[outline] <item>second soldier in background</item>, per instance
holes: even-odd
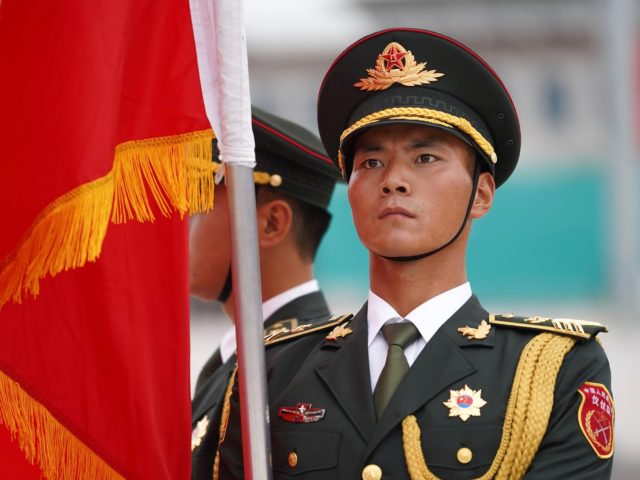
[[[256,145],[256,166],[254,171],[263,305],[264,327],[268,333],[294,329],[328,319],[330,315],[328,306],[313,273],[313,260],[330,221],[328,207],[339,173],[325,154],[318,138],[302,127],[254,107],[252,113],[252,124]],[[224,184],[216,187],[216,204],[211,212],[195,218],[190,230],[190,289],[192,294],[207,300],[219,299],[227,314],[233,319],[233,292],[231,286],[231,253],[227,196]],[[235,329],[230,329],[221,340],[220,347],[206,363],[198,378],[192,409],[192,479],[211,479],[218,442],[219,423],[225,390],[236,364]]]

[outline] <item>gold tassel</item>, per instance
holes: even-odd
[[[149,197],[154,200],[162,214],[167,216],[176,210],[181,214],[205,212],[213,207],[214,189],[212,150],[213,130],[206,130],[180,135],[128,142],[117,146],[112,170],[105,176],[80,186],[55,200],[40,213],[13,252],[0,263],[0,308],[10,299],[19,304],[25,291],[36,297],[39,292],[39,280],[47,275],[54,276],[63,271],[83,266],[88,261],[95,261],[99,256],[109,222],[122,223],[134,218],[139,221],[155,221]]]
[[[25,392],[20,385],[0,371],[0,422],[7,427],[13,439],[16,439],[27,460],[33,464],[37,462],[45,479],[74,479],[89,478],[97,480],[123,480],[124,478],[65,427],[43,406]]]

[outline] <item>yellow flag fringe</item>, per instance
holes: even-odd
[[[212,154],[213,131],[209,130],[129,142],[116,146],[113,168],[107,175],[80,186],[53,201],[39,214],[14,251],[0,263],[0,308],[10,299],[19,304],[25,291],[36,297],[39,292],[39,280],[48,275],[53,276],[63,271],[83,266],[88,261],[95,261],[99,256],[109,222],[121,223],[134,219],[138,221],[154,221],[151,200],[155,201],[162,215],[167,216],[177,210],[180,214],[205,212],[213,207],[214,189]]]
[[[123,477],[65,427],[43,406],[22,389],[20,385],[0,370],[0,422],[7,427],[13,439],[17,438],[19,445],[27,460],[33,464],[38,463],[44,477],[48,480],[89,478],[96,480],[123,480]]]
[[[174,136],[127,142],[116,147],[116,159],[114,173],[115,197],[112,221],[117,224],[134,218],[139,221],[153,221],[154,217],[148,199],[150,193],[163,215],[167,216],[176,209],[181,214],[203,212],[213,207],[213,179],[212,148],[213,130],[207,130]]]

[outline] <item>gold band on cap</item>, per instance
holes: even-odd
[[[253,171],[253,177],[254,183],[260,185],[268,185],[275,188],[279,187],[283,184],[283,179],[281,175],[277,174],[271,174],[267,172],[257,171]],[[213,173],[217,173],[220,168],[221,168],[222,164],[214,161]]]
[[[366,116],[355,122],[350,126],[344,130],[340,137],[341,143],[348,135],[361,128],[383,120],[407,120],[418,121],[431,124],[455,128],[466,134],[472,139],[482,152],[486,154],[493,164],[497,164],[497,155],[491,143],[477,130],[473,126],[467,119],[436,110],[418,107],[395,107],[376,112]],[[340,169],[344,178],[346,178],[346,170],[344,164],[344,160],[341,148],[338,149],[338,161]]]

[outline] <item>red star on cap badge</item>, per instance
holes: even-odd
[[[406,56],[407,52],[402,52],[397,49],[395,45],[392,45],[387,54],[383,53],[382,56],[387,62],[386,66],[386,70],[389,71],[393,68],[397,67],[402,70],[404,67],[402,60]]]

